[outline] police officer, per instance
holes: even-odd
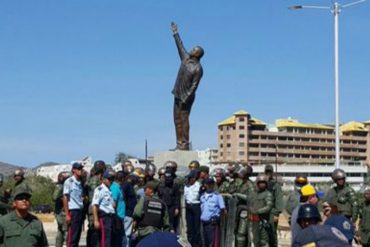
[[[248,227],[249,225],[247,215],[248,215],[247,208],[247,201],[255,190],[255,185],[250,179],[251,174],[252,176],[253,171],[252,166],[247,165],[242,168],[237,172],[239,177],[242,181],[241,185],[238,189],[234,196],[238,198],[238,203],[237,214],[239,218],[237,226],[236,243],[235,245],[238,247],[244,247],[247,243]]]
[[[364,247],[370,247],[370,188],[369,186],[365,188],[364,193],[363,195],[364,199],[363,203],[360,208],[360,212],[359,217],[360,217],[359,230],[357,235],[359,235],[360,241]]]
[[[65,216],[65,212],[63,210],[63,187],[65,180],[69,178],[72,175],[68,172],[64,171],[58,174],[58,180],[54,190],[52,198],[54,202],[54,212],[57,223],[57,233],[55,242],[55,246],[58,247],[63,247],[63,244],[66,238],[68,228],[66,222]]]
[[[202,246],[201,240],[200,221],[201,210],[200,207],[200,189],[201,185],[198,181],[198,171],[195,169],[190,171],[186,178],[187,178],[187,182],[184,188],[184,195],[186,214],[187,237],[192,247],[198,247]]]
[[[9,204],[10,194],[5,190],[3,188],[4,175],[0,173],[0,216],[7,214],[7,211],[11,208]]]
[[[173,174],[169,171],[166,171],[164,177],[165,175],[164,183],[160,183],[158,187],[157,193],[159,198],[160,199],[166,204],[168,212],[170,225],[171,225],[171,229],[172,231],[176,231],[178,226],[180,209],[180,195],[181,197],[180,191],[178,185],[174,182],[174,178]]]
[[[272,246],[273,238],[273,231],[271,223],[269,219],[270,215],[273,205],[273,197],[272,193],[268,189],[268,177],[264,174],[259,174],[256,179],[256,183],[257,189],[252,195],[250,201],[248,218],[251,225],[251,234],[248,235],[254,239],[249,239],[249,241],[253,241],[254,246],[266,247],[264,246]]]
[[[208,178],[204,180],[205,187],[206,185],[206,190],[200,198],[201,208],[201,218],[203,230],[203,238],[205,247],[216,247],[220,246],[220,225],[221,217],[223,217],[226,212],[224,199],[219,193],[214,191],[214,186],[215,182],[212,178]]]
[[[134,210],[133,217],[136,222],[137,228],[137,238],[138,242],[142,239],[154,232],[159,231],[169,231],[170,227],[168,215],[167,210],[165,203],[161,200],[153,197],[155,192],[155,184],[150,182],[145,185],[144,194],[145,192],[145,196],[140,199],[137,204]]]
[[[105,247],[110,247],[112,243],[112,238],[113,222],[115,211],[114,207],[115,207],[111,191],[109,189],[114,180],[115,174],[112,170],[107,170],[103,174],[102,179],[102,183],[94,190],[94,194],[92,202],[92,206],[94,221],[94,226],[96,230],[100,230],[100,246]]]
[[[271,223],[273,228],[273,235],[274,237],[272,243],[273,243],[271,247],[277,247],[278,245],[277,229],[279,218],[279,216],[283,209],[283,194],[281,186],[273,175],[274,173],[273,166],[269,164],[265,166],[265,175],[269,178],[268,183],[268,190],[272,193],[273,197],[273,207],[271,211],[270,220]]]
[[[30,191],[20,187],[15,190],[13,194],[12,203],[13,211],[4,216],[0,217],[0,246],[8,247],[19,246],[42,247],[48,246],[46,235],[43,228],[42,222],[33,215],[29,213],[30,205],[30,199],[32,195]]]
[[[25,176],[25,173],[23,169],[16,169],[14,172],[13,177],[15,181],[15,183],[14,187],[12,191],[11,197],[14,198],[14,191],[17,189],[21,188],[26,191],[30,191],[32,194],[32,191],[30,187],[26,184],[24,174]]]
[[[332,179],[336,185],[330,189],[329,189],[325,196],[324,201],[329,203],[331,210],[331,214],[341,214],[345,216],[349,219],[354,223],[357,221],[358,213],[358,204],[357,199],[355,195],[355,192],[352,187],[351,188],[347,182],[346,184],[346,176],[345,172],[341,169],[335,169],[332,174]]]
[[[308,183],[307,176],[302,174],[300,174],[296,176],[294,183],[294,189],[288,195],[286,206],[286,212],[291,216],[293,209],[299,205],[300,191],[301,188]]]
[[[94,171],[94,173],[89,179],[87,183],[88,206],[88,229],[86,238],[86,242],[88,247],[99,246],[99,238],[100,234],[99,230],[96,230],[94,226],[94,220],[92,206],[91,204],[92,202],[95,189],[102,183],[102,176],[106,169],[106,165],[104,161],[102,160],[96,160],[94,163],[92,170]]]
[[[214,190],[217,192],[221,194],[228,193],[228,189],[229,185],[228,181],[226,179],[226,174],[224,169],[220,168],[217,168],[213,170],[213,176],[215,180],[215,186]]]
[[[82,184],[81,181],[81,177],[83,173],[83,166],[81,162],[74,162],[72,165],[72,176],[64,182],[63,191],[63,204],[64,210],[66,217],[66,222],[68,226],[67,243],[67,247],[76,247],[78,246],[81,234],[83,219],[83,210],[84,206],[83,201],[84,197]]]

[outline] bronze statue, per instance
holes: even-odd
[[[181,39],[178,33],[177,25],[172,21],[171,27],[181,61],[181,63],[174,88],[171,93],[174,95],[174,108],[173,112],[174,116],[174,121],[176,132],[176,150],[189,150],[189,132],[190,126],[189,121],[189,117],[195,97],[195,93],[203,74],[203,70],[200,61],[201,57],[204,55],[204,51],[202,47],[198,46],[195,47],[188,53],[184,47]]]

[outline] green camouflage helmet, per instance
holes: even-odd
[[[98,160],[94,162],[94,166],[93,167],[96,174],[101,174],[106,170],[106,166],[105,162],[101,160]]]

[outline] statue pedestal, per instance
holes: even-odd
[[[179,172],[186,171],[188,170],[188,166],[190,162],[190,161],[199,159],[198,154],[198,152],[194,151],[187,151],[177,150],[175,151],[166,151],[158,153],[154,155],[154,163],[157,167],[158,168],[162,167],[165,163],[167,161],[174,161],[177,163]]]

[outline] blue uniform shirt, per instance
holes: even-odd
[[[225,204],[223,199],[221,195],[216,192],[209,193],[205,192],[201,197],[200,199],[201,207],[201,220],[204,221],[208,221],[213,217],[218,216],[216,217],[220,216],[221,210],[225,208]]]
[[[69,210],[79,209],[83,209],[83,188],[80,181],[78,181],[73,175],[64,182],[63,190],[63,194],[68,196],[68,206]]]
[[[114,201],[116,204],[116,210],[117,216],[121,219],[123,219],[125,216],[125,203],[123,197],[123,196],[120,185],[118,183],[114,182],[113,182],[110,188],[111,194],[112,192],[112,197]]]
[[[102,184],[95,189],[94,192],[92,203],[92,205],[95,205],[99,207],[99,211],[100,210],[108,214],[114,214],[115,212],[113,205],[114,201],[113,200],[112,195],[110,191],[106,186],[106,185],[102,183]]]

